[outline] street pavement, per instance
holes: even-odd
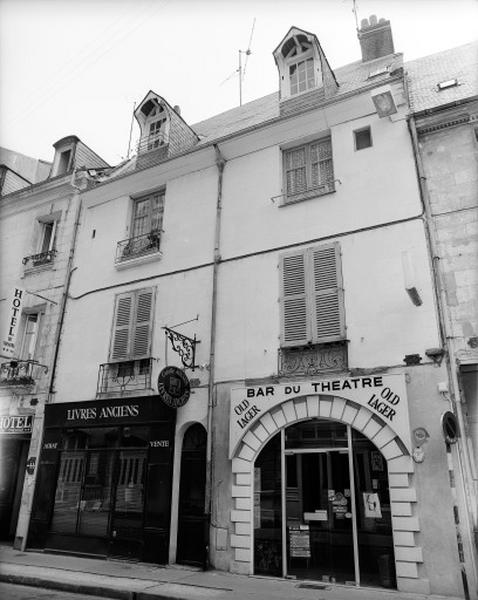
[[[359,600],[445,600],[443,596],[404,593],[385,589],[335,585],[267,577],[237,575],[212,570],[206,571],[174,565],[162,566],[124,561],[77,557],[34,551],[20,552],[7,545],[0,545],[0,581],[35,587],[39,590],[46,589],[124,600]],[[43,598],[43,595],[31,596],[25,598]],[[459,600],[448,596],[446,600]]]
[[[17,584],[4,583],[0,583],[0,598],[3,600],[101,600],[102,597],[94,596],[87,594],[78,594],[74,592],[57,591],[46,588],[30,587]]]

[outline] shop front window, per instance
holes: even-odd
[[[122,520],[128,522],[127,528],[131,526],[131,521],[140,526],[144,502],[144,478],[147,455],[146,447],[149,427],[112,427],[79,429],[68,432],[64,435],[51,529],[55,533],[73,534],[106,538],[109,534],[110,517],[113,510],[113,525]]]
[[[389,485],[386,460],[372,442],[349,426],[330,420],[313,419],[287,427],[270,440],[257,457],[254,467],[254,568],[256,574],[281,575],[330,583],[373,585],[390,588],[395,586],[394,560]]]
[[[254,465],[254,568],[256,574],[276,575],[280,576],[282,572],[282,524],[281,501],[281,461],[280,434],[276,434],[267,444],[261,452]]]

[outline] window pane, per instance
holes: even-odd
[[[281,463],[280,434],[277,434],[268,442],[259,455],[254,465],[254,574],[280,575],[282,570],[282,521],[281,498]]]
[[[43,224],[42,241],[40,251],[40,253],[46,252],[53,248],[53,242],[52,238],[54,229],[54,222],[51,222]]]
[[[164,192],[152,195],[152,212],[151,229],[152,231],[156,230],[161,229],[162,222],[162,218],[164,207]]]
[[[81,484],[86,451],[67,451],[62,453],[58,481],[55,496],[55,501],[51,526],[51,530],[55,532],[70,533],[76,533],[76,526],[78,510],[80,503]]]
[[[113,471],[114,452],[108,451],[94,451],[89,453],[84,485],[83,491],[80,503],[79,522],[79,533],[85,535],[106,536],[108,532],[108,523],[111,499],[111,486]]]
[[[37,337],[38,323],[38,314],[30,314],[25,316],[25,326],[20,355],[20,358],[24,360],[30,360],[34,358],[35,349]]]
[[[306,176],[306,171],[305,166],[304,168],[296,169],[287,173],[287,195],[294,194],[306,191],[307,187]]]

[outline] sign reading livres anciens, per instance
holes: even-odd
[[[398,436],[409,450],[410,448],[410,431],[405,379],[403,374],[394,374],[390,375],[376,375],[365,377],[356,377],[306,381],[294,383],[248,387],[231,390],[230,437],[230,457],[232,457],[240,441],[249,428],[263,417],[264,413],[286,401],[298,397],[319,396],[337,397],[352,401],[367,408],[389,426]]]

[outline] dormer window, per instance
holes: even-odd
[[[69,169],[69,167],[71,156],[71,150],[67,150],[62,152],[61,152],[59,160],[58,170],[57,175],[61,175],[67,173]]]
[[[168,102],[153,91],[149,91],[134,112],[134,116],[140,128],[140,137],[138,145],[138,155],[136,159],[136,168],[140,169],[152,166],[166,160],[171,156],[188,150],[198,143],[198,136],[185,122],[180,114],[179,107],[171,107]]]
[[[149,133],[147,147],[148,150],[151,150],[160,146],[165,143],[165,139],[166,117],[152,122],[149,126]]]
[[[312,45],[304,35],[299,35],[289,39],[282,49],[282,53],[288,66],[290,95],[294,95],[316,87],[314,63],[314,59],[312,55]]]
[[[281,101],[315,90],[321,94],[330,95],[334,93],[337,88],[337,83],[325,56],[315,35],[293,26],[273,53],[279,71],[280,93]]]
[[[139,153],[148,152],[167,145],[169,141],[169,128],[170,120],[164,105],[159,98],[153,97],[144,102],[137,113],[137,117],[141,128],[141,137],[138,149]]]

